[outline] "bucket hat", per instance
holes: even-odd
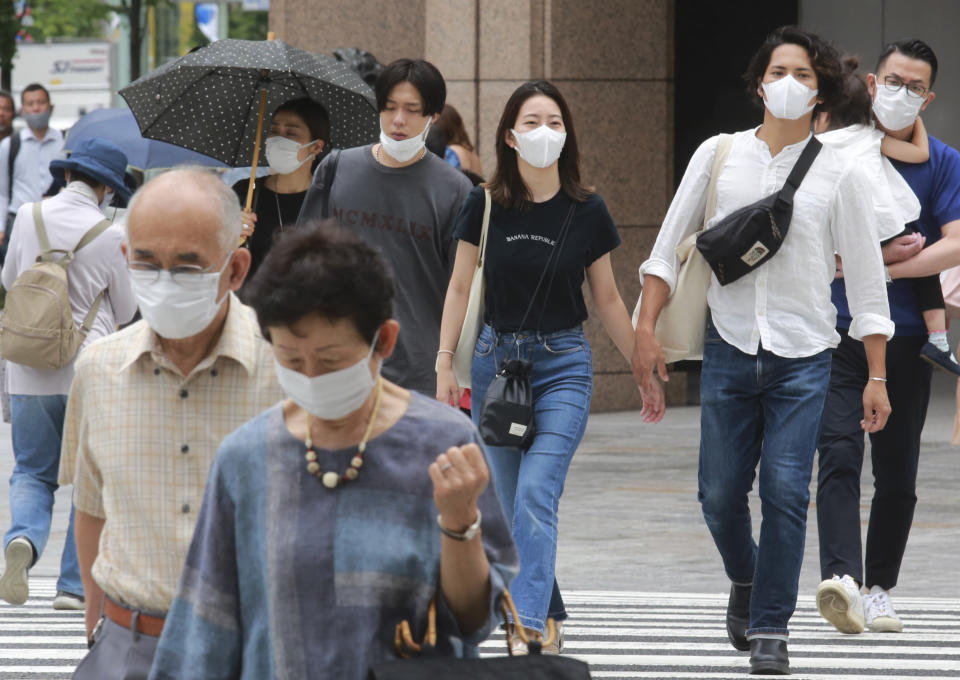
[[[127,158],[124,152],[116,145],[108,140],[93,138],[77,144],[68,158],[55,160],[50,163],[51,172],[57,169],[78,171],[109,187],[126,200],[131,196],[131,192],[124,182],[124,177],[127,165]]]

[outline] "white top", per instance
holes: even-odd
[[[119,225],[113,225],[79,251],[68,269],[68,286],[74,321],[79,326],[102,290],[107,290],[83,347],[95,340],[116,331],[117,325],[131,321],[137,307],[130,282],[126,261],[121,250],[124,233]],[[58,195],[42,202],[42,215],[52,249],[73,249],[88,230],[105,217],[98,207],[94,191],[81,182],[73,182]],[[18,276],[35,263],[41,251],[34,224],[31,204],[25,204],[18,212],[0,280],[8,291]],[[8,361],[6,373],[9,394],[42,395],[68,395],[73,375],[73,363],[55,371],[36,369]]]
[[[723,339],[745,353],[756,354],[760,346],[781,357],[793,358],[811,356],[840,343],[835,327],[836,311],[831,302],[830,284],[836,274],[835,251],[843,257],[848,297],[853,317],[849,333],[856,340],[875,333],[893,337],[894,325],[890,318],[882,259],[870,199],[872,193],[866,174],[829,146],[823,146],[796,193],[789,233],[773,259],[734,282],[722,287],[713,275],[707,297],[714,324]],[[780,190],[809,138],[785,148],[773,158],[766,143],[757,138],[755,129],[736,133],[717,184],[717,211],[708,228],[730,213]],[[653,275],[663,279],[673,292],[679,265],[675,250],[679,243],[697,230],[703,216],[711,170],[718,143],[718,136],[705,141],[693,155],[668,211],[649,259],[640,266],[640,276]]]
[[[11,136],[0,142],[0,231],[5,231],[7,212],[16,213],[24,203],[40,200],[53,181],[49,166],[51,161],[64,158],[62,132],[49,127],[43,139],[39,140],[29,128],[24,128],[20,133],[21,145],[14,162],[13,193],[10,199],[9,157]]]
[[[885,133],[871,125],[855,125],[822,133],[816,136],[823,144],[832,146],[843,154],[849,162],[855,162],[867,173],[872,190],[872,202],[879,236],[882,242],[901,234],[907,224],[919,219],[921,209],[920,202],[908,184],[881,151],[881,146]]]

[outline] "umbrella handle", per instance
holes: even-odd
[[[248,187],[245,205],[245,209],[247,212],[251,211],[254,191],[257,177],[257,169],[261,144],[263,124],[266,101],[266,89],[261,89],[260,94],[258,120],[252,164],[250,181]],[[241,239],[241,245],[246,241],[245,237]]]

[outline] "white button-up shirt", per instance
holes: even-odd
[[[24,128],[20,133],[21,146],[14,162],[13,178],[9,177],[10,136],[0,143],[0,231],[5,231],[7,213],[15,214],[24,203],[40,200],[53,181],[49,166],[51,161],[64,158],[63,139],[61,132],[53,128],[48,128],[42,140],[38,139],[29,128]],[[11,197],[10,181],[14,183]]]
[[[831,302],[830,284],[836,274],[835,253],[841,254],[853,321],[849,333],[855,340],[874,333],[892,337],[895,328],[890,318],[883,265],[871,202],[871,184],[861,169],[829,146],[823,146],[796,193],[789,232],[777,254],[771,260],[734,282],[722,287],[713,275],[707,297],[715,327],[725,341],[746,353],[755,355],[760,347],[784,358],[808,357],[840,343],[835,327],[836,311]],[[708,228],[730,213],[780,190],[809,138],[784,148],[775,158],[754,129],[736,133],[717,183],[717,211]],[[711,171],[718,144],[717,136],[704,142],[694,154],[667,213],[649,259],[640,266],[640,276],[652,275],[664,280],[672,291],[676,284],[679,264],[675,251],[678,244],[698,229],[703,217]]]

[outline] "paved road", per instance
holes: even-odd
[[[565,653],[588,662],[594,678],[744,679],[748,655],[733,650],[726,641],[723,625],[726,597],[720,594],[571,591],[566,594],[571,617],[565,632]],[[960,600],[902,598],[898,603],[907,628],[903,634],[843,635],[832,630],[815,613],[812,598],[803,598],[792,623],[791,662],[797,680],[856,678],[928,679],[960,676]],[[86,652],[81,614],[56,612],[51,607],[55,587],[53,578],[36,578],[31,585],[34,596],[27,606],[0,608],[0,679],[66,679]],[[501,635],[483,645],[483,656],[504,654],[506,645]]]

